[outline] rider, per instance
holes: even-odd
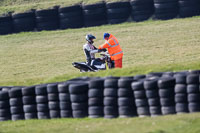
[[[91,34],[87,34],[86,36],[86,40],[87,42],[84,46],[83,44],[83,49],[86,57],[87,63],[87,64],[91,66],[92,59],[93,61],[95,58],[95,53],[99,52],[98,51],[98,49],[93,45],[94,41],[95,38],[96,40],[96,37],[95,36]]]
[[[100,46],[99,45],[99,49],[106,49],[106,48],[108,49],[108,53],[110,54],[111,59],[114,63],[114,67],[117,68],[122,68],[122,62],[123,52],[116,37],[111,34],[107,33],[104,33],[104,39],[106,40],[104,44]]]

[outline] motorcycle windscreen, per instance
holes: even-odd
[[[87,64],[82,62],[78,63],[79,62],[74,62],[73,65],[75,68],[85,71],[92,71],[92,70]]]

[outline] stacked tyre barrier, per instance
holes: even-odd
[[[147,20],[153,15],[154,9],[154,4],[153,0],[131,0],[130,2],[132,11],[131,12],[131,16],[132,20],[137,22]]]
[[[148,99],[149,111],[151,116],[158,116],[162,114],[161,111],[161,107],[159,99],[161,98],[159,98],[158,85],[157,86],[158,79],[156,78],[152,78],[154,79],[149,79],[144,81],[144,87],[146,92],[146,96]],[[146,104],[148,103],[146,102],[145,102]]]
[[[111,3],[106,3],[107,13],[107,19],[109,24],[116,24],[121,23],[127,21],[127,19],[128,19],[130,15],[130,9],[131,11],[130,4],[129,2],[109,2]]]
[[[104,95],[104,81],[103,79],[100,79],[96,80],[91,80],[89,84],[88,99],[88,113],[90,118],[96,118],[103,117],[104,115],[104,107],[103,103]]]
[[[29,31],[33,31],[35,27],[36,23],[35,22],[35,15],[34,11],[29,11],[29,12],[14,14],[12,15],[13,23],[14,31],[15,33]]]
[[[84,26],[83,20],[82,9],[80,5],[73,5],[75,6],[66,7],[62,7],[58,9],[59,15],[60,30],[61,29],[76,28],[80,28]]]
[[[13,87],[9,92],[9,97],[10,107],[11,117],[13,121],[18,120],[23,120],[25,118],[24,115],[23,105],[22,96],[22,88],[20,87]]]
[[[78,84],[71,84],[69,87],[70,97],[72,110],[72,114],[74,118],[83,118],[88,116],[88,84],[86,83],[80,83]]]
[[[36,119],[37,117],[37,108],[36,101],[35,90],[35,86],[29,86],[31,87],[26,87],[22,88],[22,96],[23,106],[25,119]]]
[[[135,103],[137,108],[137,113],[139,117],[150,116],[149,106],[148,103],[148,99],[147,99],[144,87],[144,81],[137,81],[132,83],[132,87],[135,99]]]
[[[104,118],[117,118],[119,114],[118,111],[118,94],[117,96],[118,88],[118,78],[107,78],[109,79],[105,79],[104,86],[104,97],[103,101],[104,105]]]
[[[132,117],[137,116],[136,108],[134,100],[134,96],[132,91],[131,84],[133,81],[133,77],[123,78],[123,77],[118,80],[118,105],[119,117],[124,118],[128,117]]]
[[[55,30],[59,28],[59,21],[58,12],[58,8],[51,8],[53,9],[38,10],[35,12],[36,18],[36,28],[38,31],[47,30]]]
[[[178,0],[154,0],[155,12],[155,19],[160,19],[164,20],[167,19],[171,19],[175,18],[178,14]]]
[[[150,18],[165,20],[171,19],[179,17],[182,18],[195,16],[200,15],[200,0],[125,0],[127,1],[109,2],[105,3],[104,1],[98,3],[92,4],[78,4],[70,6],[62,7],[56,6],[49,9],[32,10],[22,13],[17,13],[0,16],[0,35],[4,35],[14,33],[30,31],[55,30],[59,29],[80,28],[85,27],[98,26],[108,24],[115,24],[122,23],[128,21],[133,21],[138,22],[147,20]]]
[[[199,112],[200,110],[200,98],[199,83],[199,75],[195,74],[191,74],[187,75],[187,80],[186,78],[187,83],[187,87],[188,101],[189,105],[188,103],[189,112]]]
[[[49,110],[50,118],[60,118],[60,111],[59,100],[59,96],[57,83],[53,84],[49,84],[47,85],[48,101]]]
[[[199,88],[200,82],[200,73],[199,69],[194,71],[172,72],[150,73],[146,75],[138,75],[131,77],[107,77],[101,78],[97,77],[93,78],[78,78],[63,82],[36,85],[27,87],[19,86],[13,87],[7,86],[0,87],[0,121],[12,120],[43,119],[66,118],[83,118],[87,117],[92,118],[116,118],[120,117],[123,118],[140,116],[138,117],[153,117],[163,115],[170,115],[184,113],[189,113],[200,112],[200,92]]]
[[[89,5],[84,5],[82,6],[84,19],[84,25],[87,27],[93,26],[97,26],[105,24],[107,24],[106,9],[106,7],[105,3],[99,3],[95,4]]]
[[[47,89],[47,85],[37,85],[35,88],[36,97],[37,109],[37,115],[38,119],[46,119],[50,118],[49,111],[48,102]]]
[[[179,13],[180,17],[185,18],[185,17],[189,17],[193,16],[200,15],[200,1],[198,0],[178,0],[179,6]]]
[[[178,114],[183,113],[187,113],[188,111],[188,107],[187,92],[186,76],[185,74],[179,74],[175,75],[176,80],[175,91],[175,95],[176,111]]]
[[[62,83],[58,84],[59,99],[60,103],[59,101],[60,111],[60,117],[63,118],[71,118],[72,116],[72,111],[70,98],[69,89],[69,83],[63,82],[65,83]]]

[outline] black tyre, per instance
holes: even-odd
[[[50,118],[60,118],[60,110],[50,110],[49,112]]]
[[[175,97],[175,102],[178,103],[187,103],[187,94],[183,94],[179,93],[181,94],[176,94]]]
[[[88,112],[83,110],[74,110],[76,111],[72,111],[72,114],[74,118],[83,118],[88,116]]]
[[[72,116],[72,111],[70,110],[61,110],[60,113],[61,118],[71,118]]]
[[[156,90],[146,90],[145,94],[146,92],[146,97],[149,98],[154,98],[159,97],[158,92],[158,90],[154,89]]]
[[[95,115],[102,116],[102,118],[104,114],[104,110],[103,106],[92,106],[88,108],[88,114],[94,116]]]
[[[24,105],[31,104],[36,104],[35,96],[23,96],[22,101],[23,99],[23,103]]]
[[[106,79],[104,82],[104,87],[107,88],[118,88],[118,79]]]
[[[118,108],[119,116],[120,117],[132,117],[137,115],[136,110],[135,108],[128,106],[121,106]]]
[[[10,106],[9,100],[1,100],[0,103],[0,109],[5,108],[9,108]]]
[[[168,88],[176,86],[175,85],[175,79],[171,77],[163,77],[162,79],[161,77],[159,81],[158,79],[158,87],[161,88]]]
[[[189,74],[187,77],[187,84],[198,84],[199,82],[199,75],[195,74]]]
[[[9,92],[9,97],[12,98],[22,97],[22,89],[17,87],[18,88],[12,88]]]
[[[9,98],[8,92],[2,91],[0,91],[0,100],[8,100]]]
[[[48,104],[37,104],[37,111],[40,112],[48,112],[49,111],[49,107]]]
[[[131,84],[132,88],[134,91],[139,90],[144,90],[143,82],[137,81],[138,82],[134,82]]]
[[[54,102],[56,101],[52,102],[48,102],[49,111],[50,110],[59,110],[60,109],[59,106],[59,102]]]
[[[175,93],[187,93],[187,86],[184,84],[176,84],[175,89]]]
[[[104,79],[93,79],[95,80],[91,80],[89,83],[89,88],[104,88]]]
[[[141,107],[148,106],[148,102],[147,99],[135,99],[136,108],[137,107]]]
[[[118,89],[116,88],[105,88],[104,91],[104,96],[107,97],[117,97],[118,96],[117,91],[118,93]]]
[[[47,92],[50,93],[58,93],[58,85],[56,84],[48,84],[47,87]]]
[[[172,106],[176,103],[174,103],[174,98],[160,98],[160,102],[161,106]]]
[[[117,117],[118,115],[118,110],[117,106],[104,106],[104,116],[110,116]]]
[[[0,109],[0,117],[4,117],[12,115],[10,113],[10,109],[9,108],[5,109],[7,108],[3,109]]]
[[[95,97],[93,98],[97,97],[101,97],[99,98],[103,97],[103,89],[89,89],[88,93],[88,97],[91,98]]]
[[[103,104],[104,102],[104,106],[117,106],[118,101],[116,100],[119,98],[111,97],[104,97]]]
[[[11,116],[12,120],[15,121],[20,120],[24,120],[25,119],[24,114],[15,114]]]
[[[176,84],[186,84],[186,75],[184,74],[178,74],[174,76],[176,80]]]
[[[9,102],[10,104],[10,106],[22,106],[23,105],[22,98],[10,98]]]
[[[134,95],[135,99],[142,99],[146,98],[145,90],[136,90],[138,91],[134,91]]]
[[[176,112],[175,107],[173,106],[166,106],[161,108],[163,116],[164,115],[175,114]]]
[[[49,113],[50,112],[37,112],[38,119],[49,119],[50,118]]]
[[[68,86],[69,88],[69,83],[65,82],[66,83],[62,83],[58,84],[58,92],[61,93],[69,93],[69,89]]]
[[[131,83],[133,82],[133,78],[129,79],[121,78],[123,79],[119,79],[118,82],[118,87],[121,88],[131,88]]]
[[[47,86],[45,85],[39,85],[35,87],[35,91],[36,95],[46,95],[47,93]]]
[[[161,107],[159,106],[150,106],[149,108],[151,116],[161,115],[162,114],[161,109]]]
[[[34,96],[35,94],[35,86],[29,86],[31,87],[26,87],[22,88],[22,95],[25,96]]]
[[[59,93],[59,101],[70,101],[70,94],[64,93]]]
[[[71,103],[69,102],[59,102],[59,106],[61,110],[71,110]]]
[[[144,83],[144,88],[147,90],[157,90],[158,86],[157,85],[157,80],[145,80]]]
[[[11,114],[19,114],[24,112],[23,109],[23,107],[21,106],[11,106],[10,109]]]
[[[76,94],[87,93],[88,89],[88,84],[84,83],[82,84],[70,84],[69,89],[70,94]]]
[[[174,96],[174,92],[173,88],[169,88],[167,89],[159,89],[159,96],[162,98],[166,98],[173,97]]]
[[[37,112],[37,106],[35,105],[24,105],[23,108],[24,112],[27,113],[31,113],[34,112],[32,113]]]
[[[190,113],[191,111],[191,113],[194,112],[200,112],[200,103],[189,103],[188,108]]]
[[[179,113],[187,113],[188,111],[188,103],[177,103],[176,106],[176,112]]]
[[[104,102],[103,98],[89,98],[88,103],[89,106],[103,106],[103,100]]]
[[[150,98],[149,100],[148,98],[148,102],[149,106],[160,106],[160,99],[158,98]]]
[[[51,101],[59,101],[59,98],[58,93],[49,93],[48,96],[48,100]]]
[[[118,97],[133,97],[133,91],[131,89],[127,88],[119,88],[118,91]]]
[[[187,91],[188,95],[190,93],[199,93],[200,92],[199,89],[199,85],[197,84],[191,84],[187,85]]]
[[[200,94],[198,93],[194,94],[196,93],[192,94],[188,94],[188,102],[198,102],[196,103],[200,102]]]
[[[72,103],[72,105],[71,106],[73,111],[76,110],[87,110],[88,108],[88,103],[86,102],[84,103]]]
[[[123,97],[119,97],[118,100],[118,106],[133,106],[134,104],[134,99],[132,98]]]
[[[40,95],[42,96],[36,96],[36,102],[39,103],[47,103],[48,101],[48,96],[43,95],[45,96]]]
[[[70,97],[71,102],[77,103],[82,102],[84,102],[88,100],[88,98],[87,94],[71,94]]]
[[[149,107],[147,106],[145,107],[138,107],[137,110],[137,114],[140,116],[149,116],[150,114]]]
[[[37,119],[37,113],[25,113],[24,115],[26,120],[33,119]]]

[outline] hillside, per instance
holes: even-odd
[[[65,119],[43,120],[31,120],[12,122],[4,122],[0,123],[0,132],[3,133],[53,133],[57,132],[62,133],[109,133],[134,133],[132,132],[141,133],[199,133],[200,131],[199,125],[200,123],[200,117],[199,113],[195,113],[197,114],[190,114],[165,116],[152,118],[148,117],[146,118],[142,118],[110,119],[112,120],[104,119]]]
[[[1,65],[0,74],[0,85],[26,85],[37,84],[47,82],[63,81],[78,76],[85,76],[128,75],[132,75],[145,73],[153,71],[174,71],[188,69],[199,69],[200,65],[200,58],[199,54],[200,48],[199,44],[200,40],[199,35],[200,37],[200,17],[192,17],[194,18],[181,19],[177,19],[166,21],[149,21],[138,23],[126,23],[115,25],[109,25],[98,27],[62,30],[53,31],[33,32],[8,35],[4,36],[0,36],[0,67]],[[87,33],[91,33],[95,35],[97,39],[94,44],[97,46],[103,43],[102,37],[104,32],[109,32],[115,35],[118,39],[124,51],[124,68],[120,70],[119,69],[94,73],[81,74],[70,64],[75,61],[85,61],[85,57],[83,52],[82,47],[85,42],[85,36]]]

